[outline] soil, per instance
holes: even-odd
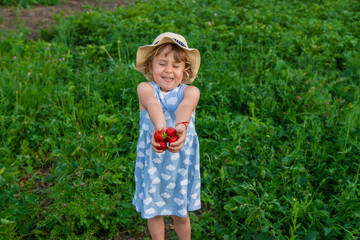
[[[84,7],[85,5],[99,7],[103,9],[112,10],[119,8],[120,6],[124,6],[128,5],[132,1],[122,0],[108,0],[104,1],[90,0],[63,0],[60,4],[53,6],[36,6],[29,9],[19,9],[14,7],[0,8],[0,29],[10,30],[14,30],[21,26],[25,26],[32,32],[27,36],[31,40],[36,40],[38,36],[39,30],[41,28],[45,28],[49,29],[54,22],[53,17],[56,14],[63,12],[65,17],[70,14],[79,13],[86,10]]]

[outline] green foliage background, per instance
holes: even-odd
[[[145,80],[134,68],[137,47],[150,43],[160,32],[171,31],[185,35],[190,47],[198,48],[202,56],[202,63],[198,77],[194,83],[201,91],[201,97],[197,110],[196,128],[200,139],[202,184],[202,211],[190,214],[194,239],[355,239],[360,237],[359,165],[360,159],[359,139],[360,11],[359,2],[350,0],[282,1],[247,0],[237,1],[178,0],[172,1],[140,1],[112,12],[90,8],[80,15],[67,17],[56,16],[56,23],[51,30],[42,30],[38,41],[27,41],[26,30],[4,33],[0,40],[0,237],[7,239],[94,239],[142,237],[149,238],[145,221],[140,218],[131,203],[134,187],[133,176],[139,117],[136,85]]]

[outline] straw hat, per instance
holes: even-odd
[[[151,45],[147,45],[139,47],[137,53],[136,65],[136,69],[144,74],[145,78],[149,81],[152,81],[152,77],[150,73],[143,70],[138,66],[142,66],[155,47],[159,46],[166,43],[172,43],[177,45],[185,50],[188,60],[190,64],[191,72],[191,76],[187,80],[182,83],[187,84],[191,84],[195,79],[199,69],[201,60],[200,54],[198,50],[193,48],[189,48],[186,41],[184,37],[178,34],[169,32],[165,32],[156,37],[156,38]]]

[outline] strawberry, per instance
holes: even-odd
[[[159,130],[161,131],[157,131],[154,133],[154,137],[156,141],[163,141],[164,139],[164,135],[165,131],[163,130]]]
[[[166,129],[166,134],[170,137],[175,137],[176,136],[176,132],[175,128],[171,127],[170,127]]]
[[[176,135],[175,137],[171,137],[171,140],[170,138],[169,143],[175,142],[180,138]]]
[[[156,142],[160,144],[161,145],[157,148],[160,150],[166,150],[167,148],[167,142],[171,143],[177,141],[179,137],[176,135],[176,131],[175,128],[171,127],[169,127],[165,132],[164,130],[156,131],[154,134],[154,138]]]
[[[159,141],[158,143],[161,145],[157,148],[160,150],[166,150],[167,149],[167,145],[165,141]]]
[[[166,134],[166,132],[164,132],[163,135],[163,140],[167,142],[169,141],[171,137]]]

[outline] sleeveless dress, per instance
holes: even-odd
[[[140,213],[142,218],[147,219],[160,215],[175,215],[181,217],[187,217],[187,211],[194,211],[201,208],[200,195],[200,187],[199,150],[199,144],[197,135],[195,131],[195,113],[192,114],[186,133],[186,140],[181,150],[177,153],[172,153],[167,150],[160,154],[153,151],[151,147],[151,140],[154,127],[149,117],[147,110],[143,109],[140,113],[140,120],[139,139],[137,145],[137,155],[135,167],[135,193],[133,199],[133,204]],[[181,84],[177,87],[166,93],[162,92],[159,86],[154,82],[149,82],[152,86],[154,90],[154,95],[160,103],[166,120],[167,127],[175,127],[175,114],[178,106],[184,97],[183,92],[187,85]]]

